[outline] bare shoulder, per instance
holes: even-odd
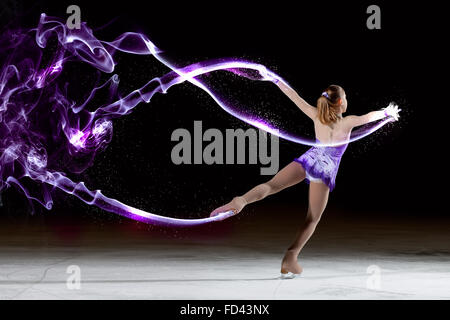
[[[315,121],[316,121],[316,118],[318,121],[318,112],[317,108],[311,105],[310,104],[311,119]]]
[[[349,116],[344,116],[343,119],[343,121],[351,121],[357,119],[358,116],[354,115],[347,115]]]
[[[316,112],[311,118],[313,121],[315,126],[316,125],[321,123],[318,116],[318,112]]]
[[[344,117],[343,116],[342,122],[343,126],[347,129],[350,130],[357,126],[358,126],[358,122],[360,117],[355,115],[349,115]]]
[[[343,118],[343,123],[346,124],[352,124],[356,121],[358,120],[359,116],[353,115],[349,115],[344,117]]]

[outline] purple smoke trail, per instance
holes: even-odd
[[[112,119],[128,114],[141,102],[149,103],[155,93],[166,93],[170,87],[187,81],[208,93],[220,107],[234,116],[254,126],[291,141],[308,145],[316,145],[315,141],[300,137],[271,126],[262,119],[248,115],[236,109],[225,100],[218,97],[209,86],[199,81],[196,77],[219,70],[225,70],[250,79],[260,81],[284,80],[261,64],[237,60],[216,60],[206,61],[178,68],[162,57],[161,52],[146,36],[138,33],[124,33],[112,42],[98,40],[84,22],[79,29],[68,29],[63,21],[42,14],[37,28],[31,30],[8,32],[0,39],[0,56],[5,57],[0,76],[0,191],[14,184],[23,192],[30,202],[34,200],[48,209],[52,208],[51,192],[54,187],[77,197],[86,203],[123,216],[146,223],[176,226],[189,226],[207,223],[232,216],[232,211],[212,218],[196,219],[176,219],[150,213],[134,208],[102,194],[99,190],[91,191],[81,182],[77,183],[68,178],[65,172],[79,174],[91,166],[97,153],[105,148],[111,140],[113,129]],[[65,86],[62,90],[58,78],[68,60],[84,62],[105,73],[112,73],[115,67],[114,56],[117,51],[141,55],[152,55],[172,71],[158,78],[154,78],[142,87],[121,98],[117,98],[118,76],[113,74],[104,84],[92,89],[85,101],[78,103],[68,100]],[[350,141],[355,141],[380,128],[391,119],[387,119],[353,132]],[[97,95],[106,90],[112,102],[89,111],[86,107]],[[57,39],[57,45],[49,61],[44,67],[42,57],[50,39]],[[42,193],[34,196],[22,182],[28,178],[40,185]]]

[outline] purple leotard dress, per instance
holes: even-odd
[[[314,146],[302,155],[294,160],[302,165],[306,172],[306,180],[307,182],[320,180],[328,186],[331,192],[335,186],[335,181],[341,158],[348,145],[348,143],[337,146]],[[319,143],[321,141],[315,140]]]

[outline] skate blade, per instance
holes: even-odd
[[[286,273],[280,273],[280,279],[292,279],[296,278],[301,277],[301,273],[299,274],[297,274],[290,272]]]

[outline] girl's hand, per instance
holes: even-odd
[[[235,215],[239,213],[243,208],[246,204],[244,199],[240,197],[234,197],[233,200],[226,204],[222,206],[217,208],[213,211],[211,212],[210,217],[213,217],[225,212],[229,211],[233,211]]]
[[[391,117],[396,121],[398,121],[399,117],[399,112],[402,110],[398,108],[398,106],[393,103],[392,103],[387,107],[382,109],[384,112],[386,117]]]
[[[270,81],[278,85],[278,84],[280,81],[280,79],[272,72],[268,70],[265,66],[261,66],[261,67],[258,71],[261,76],[262,80],[266,81]]]

